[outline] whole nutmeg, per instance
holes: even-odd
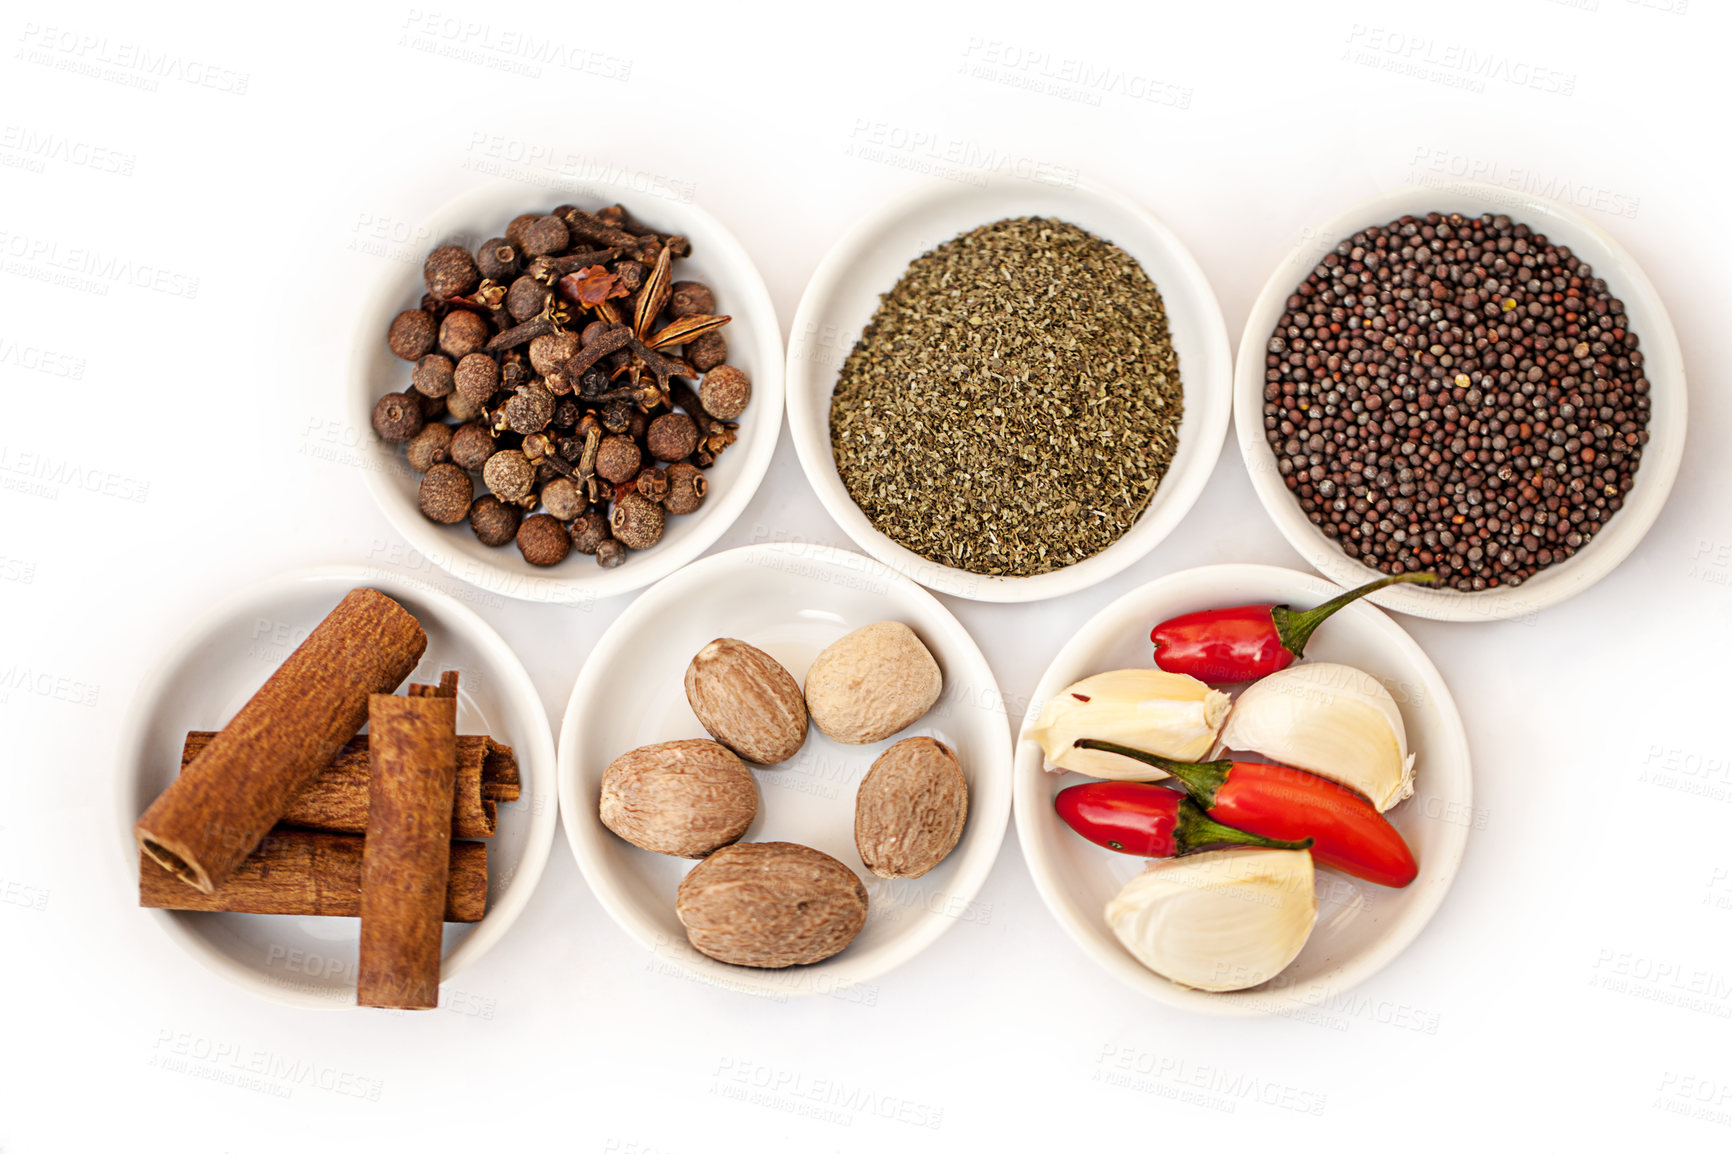
[[[513,280],[507,291],[505,302],[507,312],[518,322],[530,320],[542,312],[552,295],[552,288],[525,274]]]
[[[599,804],[599,818],[608,829],[632,844],[649,851],[687,858],[701,858],[742,837],[758,814],[758,790],[749,769],[730,751],[713,741],[690,739],[653,744],[635,749],[614,760],[604,771]]]
[[[463,310],[455,310],[446,317],[439,328],[439,349],[458,362],[468,354],[480,351],[490,338],[489,326],[486,320],[478,314]]]
[[[570,525],[569,532],[574,550],[587,555],[595,555],[600,545],[610,539],[610,534],[606,515],[598,510],[591,510],[576,517]]]
[[[521,214],[513,218],[506,228],[506,240],[521,251],[523,247],[524,238],[527,228],[542,218],[543,214],[531,212]]]
[[[473,496],[473,483],[468,473],[454,464],[440,463],[432,466],[423,477],[419,486],[418,499],[420,510],[428,519],[441,524],[453,524],[463,520],[468,514]]]
[[[423,276],[427,290],[436,297],[449,298],[470,293],[480,284],[480,273],[475,261],[464,248],[454,245],[441,245],[430,252],[424,263]]]
[[[453,392],[446,398],[441,399],[445,403],[447,415],[460,422],[469,422],[481,415],[482,404],[477,403],[457,392]]]
[[[451,460],[462,468],[473,470],[481,469],[495,451],[495,443],[492,436],[486,428],[479,424],[470,423],[461,426],[453,433],[448,452]]]
[[[538,513],[524,519],[516,534],[516,543],[525,560],[534,565],[543,567],[555,565],[564,560],[570,552],[571,542],[565,526],[555,518],[545,513]]]
[[[865,924],[868,910],[867,891],[853,871],[833,857],[805,846],[783,841],[726,845],[688,872],[677,889],[676,912],[692,946],[705,955],[730,964],[767,968],[816,963],[847,948]]]
[[[507,426],[514,432],[521,434],[537,433],[546,428],[551,421],[557,399],[545,386],[538,384],[529,384],[519,387],[503,407]]]
[[[487,279],[504,282],[514,276],[518,270],[521,262],[517,248],[503,237],[486,240],[476,249],[476,262],[481,275]]]
[[[618,484],[635,477],[641,466],[641,452],[635,441],[623,434],[616,434],[605,438],[599,443],[595,467],[597,474],[607,480]]]
[[[884,621],[862,627],[837,640],[819,654],[806,674],[805,698],[812,721],[824,734],[843,744],[867,744],[887,738],[919,719],[935,703],[942,687],[942,676],[935,660],[913,631],[902,622]]]
[[[420,431],[424,422],[423,411],[418,397],[411,393],[390,393],[381,397],[376,403],[372,416],[372,426],[379,437],[389,443],[399,443],[406,442]]]
[[[807,730],[807,713],[799,684],[781,664],[761,650],[739,639],[719,638],[710,642],[692,658],[685,673],[684,689],[694,714],[711,736],[747,760],[762,765],[776,765],[793,757],[803,744]]]
[[[570,521],[587,510],[587,498],[582,488],[571,479],[561,476],[546,483],[541,490],[540,498],[548,514],[562,521]]]
[[[557,216],[548,215],[540,218],[523,230],[522,250],[525,254],[532,257],[551,255],[563,251],[570,243],[569,232],[564,221]]]
[[[535,468],[520,450],[501,450],[488,457],[483,467],[483,480],[491,492],[502,501],[520,502],[531,493],[535,479]]]
[[[722,420],[731,421],[740,416],[748,405],[751,397],[751,384],[745,373],[736,367],[724,364],[716,367],[704,375],[700,383],[699,399],[702,406],[710,415]]]
[[[695,451],[698,441],[698,429],[691,417],[681,412],[669,412],[659,416],[649,423],[646,436],[646,445],[651,455],[660,461],[673,462],[684,460]]]
[[[420,309],[402,311],[394,318],[389,327],[387,336],[388,346],[395,356],[408,361],[416,361],[432,351],[436,344],[438,325],[432,314]]]
[[[667,473],[661,467],[647,466],[639,472],[633,483],[634,491],[653,503],[659,503],[666,498],[668,490]]]
[[[481,543],[490,547],[500,547],[515,540],[521,519],[521,509],[513,504],[507,504],[489,494],[477,498],[469,510],[469,521],[474,534]]]
[[[712,292],[705,284],[693,281],[681,281],[672,283],[667,309],[670,317],[677,319],[692,315],[712,315],[715,311],[716,303]]]
[[[859,786],[856,799],[855,840],[864,864],[875,875],[886,878],[919,878],[941,863],[958,843],[966,821],[968,797],[967,780],[951,748],[931,737],[915,737],[899,741],[880,754]]]
[[[580,351],[581,343],[576,333],[562,332],[537,337],[530,342],[528,353],[531,364],[536,372],[546,375],[563,369],[566,363]]]
[[[442,354],[432,353],[419,359],[411,375],[412,385],[415,390],[428,397],[444,397],[455,390],[454,365],[451,359]]]
[[[609,569],[617,567],[625,562],[627,555],[626,547],[611,537],[600,542],[595,552],[597,563],[600,567]]]
[[[406,444],[406,456],[410,467],[423,474],[435,465],[448,460],[449,447],[453,438],[453,431],[450,426],[436,422],[427,424]]]
[[[728,348],[725,336],[718,330],[713,330],[684,345],[685,361],[701,373],[706,373],[725,362],[727,358]]]
[[[683,462],[671,465],[667,470],[668,491],[662,502],[663,508],[669,513],[678,515],[689,514],[700,508],[707,493],[707,480],[700,469],[693,465]]]
[[[454,369],[454,384],[457,392],[477,408],[484,407],[500,386],[501,374],[500,366],[493,356],[483,352],[472,352],[461,359]]]
[[[627,548],[638,550],[647,549],[659,541],[663,533],[665,518],[661,507],[634,492],[625,492],[614,501],[610,515],[609,524],[613,537]]]

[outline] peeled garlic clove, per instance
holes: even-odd
[[[1128,883],[1106,906],[1106,921],[1125,948],[1147,968],[1179,984],[1210,992],[1247,989],[1272,979],[1292,962],[1307,941],[1316,919],[1313,863],[1307,850],[1219,849],[1155,863]]]
[[[1220,739],[1229,749],[1249,751],[1328,778],[1364,794],[1381,813],[1412,794],[1414,757],[1407,752],[1404,723],[1396,703],[1378,679],[1355,667],[1329,663],[1305,663],[1270,675],[1249,686],[1235,702]]]
[[[1039,742],[1052,766],[1102,779],[1145,781],[1168,776],[1160,770],[1116,754],[1073,748],[1079,738],[1092,738],[1145,750],[1174,760],[1197,761],[1211,750],[1231,700],[1227,695],[1190,676],[1153,669],[1129,669],[1094,675],[1072,684],[1048,701],[1034,724],[1024,732],[1023,738]]]

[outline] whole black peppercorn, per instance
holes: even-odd
[[[621,435],[612,435],[601,440],[596,460],[596,473],[603,478],[617,484],[635,477],[642,465],[642,453],[636,442],[629,437]]]
[[[692,315],[714,315],[716,303],[712,292],[705,284],[693,281],[673,282],[667,307],[670,317],[677,319]]]
[[[455,245],[445,245],[435,248],[426,258],[423,271],[425,284],[430,294],[446,299],[471,293],[479,285],[480,274],[475,261],[465,249]]]
[[[516,247],[502,237],[488,240],[478,247],[476,253],[476,263],[482,276],[493,281],[506,282],[515,276],[520,266],[520,256]]]
[[[707,492],[707,480],[700,469],[693,465],[683,462],[671,465],[667,471],[668,491],[662,502],[664,509],[669,513],[682,515],[694,512],[702,505]]]
[[[646,436],[646,445],[651,455],[661,461],[671,462],[684,460],[695,451],[698,441],[698,429],[690,416],[680,412],[670,412],[657,417],[649,423]]]
[[[568,431],[574,428],[582,414],[582,410],[575,400],[563,399],[556,406],[551,423],[554,429],[562,431]]]
[[[629,548],[637,550],[647,549],[657,543],[662,536],[665,520],[662,508],[634,491],[622,494],[614,502],[609,519],[609,526],[614,538]]]
[[[477,408],[484,407],[493,394],[500,388],[501,372],[498,362],[485,352],[472,352],[457,363],[454,374],[454,383],[456,391]]]
[[[411,467],[419,472],[425,473],[435,465],[447,460],[454,431],[450,426],[440,423],[429,423],[406,444],[406,457]]]
[[[619,260],[612,268],[618,284],[629,292],[635,292],[643,283],[648,271],[645,265],[635,260]]]
[[[421,479],[418,497],[420,510],[430,520],[444,524],[453,524],[464,519],[469,511],[473,496],[473,484],[468,472],[448,462],[433,465]]]
[[[554,395],[544,385],[531,384],[520,387],[506,403],[503,409],[507,427],[512,431],[521,434],[537,433],[546,428],[552,418],[556,402]]]
[[[603,429],[612,434],[625,434],[630,428],[633,415],[637,411],[631,401],[622,399],[605,402],[597,415]]]
[[[505,301],[506,310],[517,322],[525,322],[541,314],[552,295],[552,288],[528,276],[518,276],[509,286]]]
[[[485,319],[477,313],[459,309],[448,315],[440,326],[438,347],[455,362],[470,354],[480,351],[490,338],[490,327]]]
[[[531,495],[535,480],[535,468],[520,450],[508,449],[495,452],[486,461],[483,467],[483,479],[490,491],[502,501],[519,502]]]
[[[573,480],[560,476],[545,483],[540,494],[541,502],[548,513],[561,521],[569,521],[586,511],[588,503],[583,489]]]
[[[751,399],[751,384],[745,373],[736,367],[724,364],[714,368],[704,375],[700,383],[699,399],[704,409],[712,416],[725,421],[736,420],[743,412]]]
[[[599,511],[591,510],[576,517],[570,525],[569,534],[574,550],[587,555],[594,555],[601,544],[609,538],[607,517]]]
[[[580,350],[580,343],[577,335],[568,331],[538,337],[530,342],[528,353],[531,364],[536,372],[546,375],[562,370],[566,363]]]
[[[668,494],[669,486],[666,471],[659,467],[649,465],[639,472],[633,484],[633,490],[646,499],[654,503],[661,503]]]
[[[684,345],[685,361],[701,373],[706,373],[725,362],[727,358],[728,348],[726,339],[719,330],[713,330]]]
[[[388,346],[394,355],[407,361],[416,361],[434,349],[437,337],[438,321],[429,313],[419,309],[403,311],[393,319],[388,331]]]
[[[543,214],[537,213],[525,213],[513,218],[509,223],[506,230],[506,240],[521,252],[523,248],[524,236],[527,229],[537,221],[541,219]]]
[[[523,233],[522,252],[531,257],[552,255],[563,251],[570,243],[569,232],[563,220],[553,214],[539,219],[525,229]]]
[[[489,494],[477,498],[471,507],[468,514],[471,527],[478,540],[490,547],[502,546],[514,540],[521,520],[521,509],[513,504],[508,504]]]
[[[391,393],[382,396],[376,404],[372,416],[373,429],[382,439],[390,443],[405,443],[422,429],[424,420],[419,398],[411,393]]]
[[[593,367],[581,375],[578,384],[579,395],[587,399],[592,399],[599,396],[611,387],[611,382],[607,373],[599,368]]]
[[[626,547],[617,540],[609,538],[599,543],[595,554],[598,565],[603,568],[612,568],[617,567],[625,562],[627,554]]]
[[[518,530],[515,539],[521,554],[530,564],[542,567],[556,565],[567,557],[571,549],[571,540],[564,525],[549,514],[541,513],[525,518]]]
[[[427,397],[443,397],[449,395],[455,388],[453,360],[443,354],[432,353],[423,357],[417,362],[411,378],[414,389]]]
[[[494,439],[486,427],[476,423],[470,423],[461,426],[454,431],[448,451],[451,460],[461,467],[471,470],[480,470],[496,448]]]

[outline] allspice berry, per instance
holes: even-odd
[[[469,510],[469,520],[472,530],[479,541],[488,547],[499,547],[509,543],[515,539],[521,519],[521,511],[518,506],[502,502],[491,494],[478,497]]]
[[[700,469],[693,465],[683,462],[671,465],[667,471],[668,491],[662,502],[664,508],[668,513],[682,515],[694,512],[702,505],[707,492],[707,480]]]
[[[424,420],[419,398],[411,393],[390,393],[381,397],[373,409],[372,424],[375,431],[387,443],[401,443],[407,441],[422,429]]]
[[[421,511],[430,520],[444,524],[453,524],[464,519],[469,511],[473,496],[473,483],[467,472],[453,464],[440,463],[432,466],[421,480],[418,498]]]
[[[653,503],[659,503],[666,497],[668,490],[667,474],[661,467],[647,466],[639,472],[633,484],[634,491]]]
[[[698,429],[691,417],[681,412],[669,412],[657,417],[649,423],[646,436],[646,445],[651,455],[659,460],[671,462],[684,460],[695,451],[698,441]]]
[[[563,369],[565,365],[580,349],[580,342],[577,334],[568,332],[539,336],[530,342],[528,352],[530,362],[535,371],[545,376]]]
[[[428,423],[407,443],[406,454],[408,462],[416,471],[425,473],[435,465],[447,460],[454,431],[450,426],[440,423]]]
[[[445,406],[446,413],[455,420],[461,422],[469,422],[480,416],[483,405],[465,396],[459,391],[441,399]]]
[[[506,240],[521,251],[523,246],[525,232],[529,227],[542,218],[542,213],[525,213],[513,218],[509,223],[506,229]]]
[[[520,552],[530,564],[542,567],[556,565],[567,557],[571,548],[571,541],[564,524],[544,512],[527,517],[518,529],[515,539]]]
[[[502,501],[520,502],[531,493],[535,480],[535,468],[521,451],[513,449],[494,452],[486,461],[483,467],[483,480],[491,492]]]
[[[520,387],[504,405],[504,413],[507,425],[514,432],[521,434],[537,433],[546,428],[553,415],[556,399],[551,391],[541,384],[529,384]]]
[[[476,255],[477,266],[482,276],[495,281],[506,282],[517,274],[521,263],[520,254],[516,247],[504,238],[500,237],[487,240],[477,248]]]
[[[594,555],[600,545],[609,539],[608,525],[606,516],[596,509],[577,516],[568,527],[573,549],[587,555]]]
[[[548,514],[562,521],[570,521],[587,510],[587,498],[582,488],[570,478],[558,477],[544,485],[540,494],[541,501]]]
[[[405,310],[394,318],[388,330],[388,346],[394,355],[407,361],[416,361],[434,349],[437,337],[438,324],[433,315],[421,309]]]
[[[471,293],[479,285],[480,274],[475,261],[465,249],[455,245],[442,245],[431,252],[426,259],[423,271],[425,284],[429,292],[438,297],[447,299]]]
[[[459,361],[468,354],[480,351],[490,339],[489,325],[485,319],[478,314],[464,310],[455,310],[447,316],[440,326],[438,347],[455,361]]]
[[[413,388],[418,392],[429,397],[445,397],[455,390],[454,365],[451,359],[443,354],[431,353],[419,359],[411,377]]]
[[[705,285],[692,280],[672,283],[667,309],[670,316],[677,319],[692,315],[714,315],[716,304],[712,291]]]
[[[410,390],[419,400],[424,424],[431,423],[443,418],[446,408],[445,397],[432,397]]]
[[[603,439],[598,448],[596,471],[599,476],[617,484],[635,477],[641,466],[642,455],[637,443],[628,436],[614,435]]]
[[[556,216],[550,215],[540,218],[523,230],[522,252],[532,257],[550,255],[563,251],[570,243],[569,232],[563,220]]]
[[[647,549],[659,541],[663,532],[665,520],[662,508],[635,492],[624,493],[615,500],[610,516],[609,523],[613,537],[627,547],[638,550]]]
[[[751,384],[745,373],[736,367],[724,364],[716,367],[704,375],[700,383],[699,398],[704,409],[711,415],[721,420],[730,421],[736,419],[746,409],[751,397]]]
[[[727,358],[728,348],[726,339],[719,330],[713,330],[684,345],[685,361],[701,373],[706,373],[725,362]]]
[[[518,323],[530,320],[542,312],[552,294],[551,288],[529,276],[520,276],[509,285],[505,301],[506,310]]]
[[[483,352],[472,352],[457,362],[454,372],[454,386],[456,391],[478,409],[484,407],[500,384],[500,366],[492,356]]]
[[[469,423],[457,428],[452,436],[448,451],[451,460],[460,467],[471,470],[479,470],[495,452],[495,442],[487,428],[479,424]]]
[[[596,551],[596,559],[599,567],[611,569],[623,564],[626,559],[627,549],[619,541],[612,538],[608,538],[600,543]]]

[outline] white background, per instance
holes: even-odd
[[[25,0],[0,20],[0,749],[0,1150],[280,1150],[537,1145],[575,1151],[1039,1149],[1118,1141],[1155,1150],[1215,1143],[1287,1149],[1485,1145],[1508,1126],[1544,1127],[1545,1140],[1723,1150],[1732,1138],[1732,753],[1724,698],[1732,561],[1726,193],[1724,8],[1696,0],[1525,0],[1437,5],[1008,4],[965,18],[932,3],[749,14],[730,5],[457,4],[443,10],[273,7],[200,14]],[[1690,442],[1671,502],[1638,551],[1600,586],[1528,623],[1450,625],[1403,619],[1454,688],[1475,752],[1476,824],[1455,889],[1414,947],[1351,997],[1305,1021],[1198,1018],[1145,1001],[1112,982],[1064,939],[1036,897],[1012,832],[972,920],[860,997],[762,1002],[662,973],[597,907],[561,839],[528,912],[496,950],[461,977],[462,1005],[422,1016],[293,1012],[211,979],[133,908],[110,803],[119,721],[152,656],[214,594],[312,563],[374,563],[454,587],[391,532],[342,446],[341,393],[356,297],[428,246],[417,224],[443,201],[489,178],[524,181],[620,170],[707,207],[754,253],[786,327],[811,268],[851,220],[911,184],[1001,169],[1070,171],[1127,190],[1175,228],[1212,278],[1234,339],[1263,277],[1312,222],[1393,185],[1467,175],[1573,202],[1635,253],[1671,309],[1692,379]],[[1017,714],[1051,652],[1108,600],[1161,573],[1217,561],[1301,564],[1262,512],[1230,442],[1200,503],[1156,554],[1094,590],[1035,606],[950,605],[978,638]],[[622,597],[581,612],[505,602],[482,612],[521,653],[553,717]],[[847,545],[808,489],[785,436],[762,490],[718,548],[783,537]],[[285,1100],[152,1063],[167,1049],[205,1046],[311,1064],[377,1100],[298,1083]],[[789,1112],[830,1086],[865,1092],[824,1120]],[[553,57],[525,55],[526,35],[553,42]]]

